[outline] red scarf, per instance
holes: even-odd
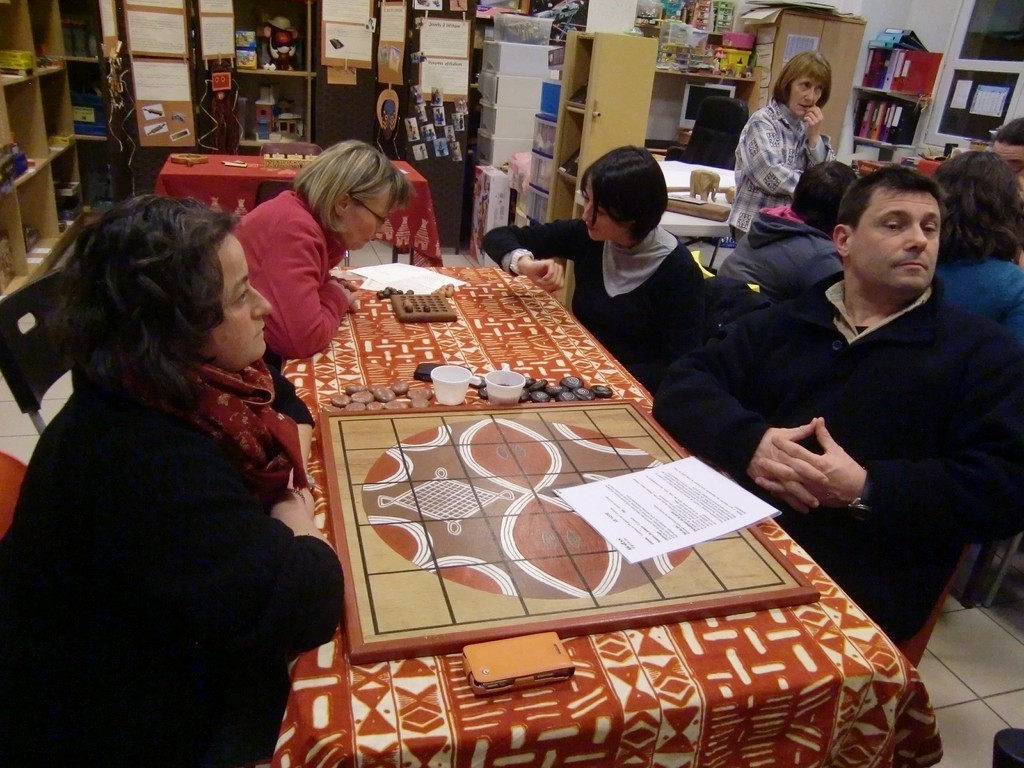
[[[261,359],[236,374],[209,364],[200,365],[194,373],[199,396],[197,408],[187,412],[158,405],[141,393],[132,392],[133,396],[145,404],[183,419],[211,437],[225,452],[230,460],[265,506],[269,506],[294,482],[294,487],[304,488],[308,486],[295,421],[271,407],[275,395],[272,376]]]

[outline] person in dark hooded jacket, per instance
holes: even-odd
[[[857,176],[850,167],[838,162],[829,162],[807,168],[797,184],[792,205],[762,209],[754,219],[749,231],[717,272],[721,276],[759,285],[763,295],[776,302],[794,298],[827,276],[840,272],[842,268],[832,238],[841,197]]]

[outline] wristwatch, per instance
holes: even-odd
[[[873,511],[869,500],[870,486],[870,481],[867,477],[860,495],[848,504],[848,512],[854,519],[862,521],[870,519]]]
[[[509,272],[517,276],[521,274],[518,267],[518,263],[521,258],[525,256],[532,256],[533,255],[531,251],[527,249],[519,248],[511,252],[509,264]]]

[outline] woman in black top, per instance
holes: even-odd
[[[540,287],[552,293],[563,287],[564,269],[553,257],[562,257],[574,263],[575,287],[572,300],[573,315],[651,392],[655,392],[667,367],[677,358],[702,344],[704,304],[702,275],[689,250],[658,225],[667,205],[667,189],[662,171],[650,153],[639,147],[619,147],[602,156],[584,171],[581,188],[585,202],[582,218],[521,227],[503,227],[488,232],[482,245],[489,256],[510,272],[527,276]]]
[[[296,654],[330,640],[341,617],[342,579],[338,558],[316,528],[297,423],[312,420],[290,385],[263,365],[263,325],[270,306],[250,285],[243,248],[232,234],[233,218],[192,201],[143,196],[126,201],[81,234],[65,269],[56,330],[73,364],[74,393],[41,437],[28,469],[11,526],[0,548],[0,766],[235,766],[272,755],[289,690],[288,663]]]

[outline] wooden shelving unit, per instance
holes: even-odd
[[[80,181],[67,74],[64,64],[64,48],[57,0],[13,0],[4,7],[4,20],[0,27],[0,49],[31,52],[45,51],[49,59],[37,63],[21,74],[0,76],[0,146],[16,143],[28,158],[29,170],[18,177],[8,191],[0,193],[0,230],[8,242],[9,262],[5,267],[10,278],[3,290],[10,293],[47,268],[73,237],[81,223]],[[75,199],[61,197],[59,206],[57,187],[70,185]],[[71,212],[60,216],[61,209]]]
[[[582,210],[577,195],[582,174],[592,162],[610,150],[625,145],[643,146],[645,140],[646,120],[650,107],[657,47],[656,39],[615,33],[582,33],[574,31],[568,36],[562,79],[553,161],[558,170],[553,174],[549,193],[547,221],[580,217]],[[569,307],[574,283],[571,269],[567,269],[565,287],[561,301]],[[562,170],[570,162],[575,168],[575,174]]]

